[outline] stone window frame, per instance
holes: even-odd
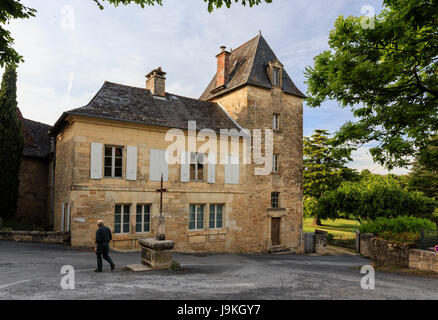
[[[277,154],[273,154],[272,166],[273,164],[272,171],[274,173],[278,173],[279,171],[279,156],[281,155]]]
[[[224,210],[225,206],[223,203],[219,204],[216,204],[212,203],[214,204],[209,204],[209,215],[208,226],[210,230],[219,230],[224,228]],[[220,227],[218,227],[218,223],[217,214],[220,212],[216,209],[220,207],[221,209],[221,213],[220,211],[221,217],[220,221],[221,223]],[[216,208],[215,209],[214,212],[211,211],[212,207]],[[214,226],[212,228],[211,224],[213,221]],[[212,212],[214,215],[213,220],[212,217]]]
[[[280,208],[280,192],[276,192],[274,191],[272,192],[271,193],[271,208],[276,209]]]
[[[124,158],[125,150],[124,146],[116,145],[106,144],[104,145],[103,160],[103,174],[104,178],[113,179],[123,179],[124,163]],[[116,158],[115,151],[117,149],[121,149],[121,156],[117,158],[121,158],[122,163],[120,168],[121,172],[121,176],[116,176],[115,173],[116,168],[115,163]],[[106,158],[110,158],[109,157],[111,158],[111,166],[107,166],[105,162]],[[106,154],[106,150],[107,148],[111,148],[111,156],[107,156]],[[106,175],[106,168],[111,168],[111,175]]]
[[[194,152],[190,152],[190,160],[189,177],[189,181],[192,182],[205,182],[206,164],[207,155],[203,153]],[[198,179],[200,171],[202,174],[202,179]],[[192,155],[195,155],[193,161],[194,159],[194,164],[192,160]],[[198,161],[201,159],[199,159],[200,155],[202,157],[202,161]],[[192,172],[196,175],[192,178]],[[202,168],[199,168],[201,164]],[[193,172],[192,168],[194,168]]]
[[[206,204],[201,204],[191,203],[189,205],[188,230],[191,231],[198,231],[205,230],[204,226],[205,216],[204,218]],[[193,221],[194,225],[194,228],[191,228],[192,220],[192,210],[191,210],[193,206],[195,207],[194,218],[195,220]],[[199,217],[202,217],[202,223],[201,227],[199,227]],[[199,207],[200,209],[202,206],[202,213],[198,211]]]
[[[132,204],[121,203],[119,204],[115,204],[114,207],[114,234],[121,235],[131,234],[131,210]],[[116,209],[119,205],[121,209],[120,212],[120,222],[118,223],[116,221],[116,216],[117,214]],[[125,207],[129,208],[129,212],[127,213],[124,211]],[[120,230],[118,233],[116,230],[118,224],[119,224]],[[125,217],[126,213],[128,216],[128,222],[125,221]],[[126,226],[127,224],[128,228],[127,232],[125,232],[125,224]]]
[[[135,220],[135,233],[137,234],[146,233],[150,233],[151,231],[152,210],[152,204],[148,203],[137,203],[136,205]],[[144,230],[145,224],[145,217],[146,213],[149,217],[149,221],[147,222],[148,226],[148,230]],[[140,223],[141,227],[141,231],[137,231],[137,227],[139,223],[138,221],[139,214],[140,216],[141,217],[141,221]],[[145,212],[145,207],[149,207],[149,212]],[[141,207],[141,210],[140,215],[139,213],[137,208]]]
[[[272,86],[282,88],[283,68],[283,64],[281,64],[279,60],[275,59],[276,60],[271,61],[268,63],[267,72]],[[275,77],[275,72],[273,71],[277,71],[277,75]]]

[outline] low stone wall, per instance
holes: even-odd
[[[409,268],[427,271],[438,272],[438,253],[431,251],[422,250],[416,249],[410,249],[409,252]]]
[[[48,243],[61,244],[70,245],[70,232],[63,232],[29,231],[0,231],[0,240],[4,240],[20,242],[25,242]]]
[[[409,250],[413,248],[413,244],[385,240],[376,238],[372,238],[370,241],[369,251],[370,257],[372,261],[374,266],[378,267],[397,266],[401,267],[408,268],[409,264]]]

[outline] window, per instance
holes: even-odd
[[[128,233],[129,233],[130,229],[130,205],[115,205],[115,217],[114,228],[114,232],[119,234]]]
[[[149,205],[137,205],[136,208],[136,233],[139,233],[150,232],[150,226],[151,214],[150,216],[151,210],[151,206]]]
[[[223,222],[223,205],[212,205],[214,204],[210,205],[209,220],[209,229],[218,229],[222,228]]]
[[[104,176],[112,178],[122,178],[123,151],[123,147],[105,146],[104,167]]]
[[[281,193],[277,192],[271,192],[271,207],[274,208],[279,208],[279,194]]]
[[[277,171],[278,173],[278,169],[279,165],[278,160],[279,156],[277,155],[273,155],[273,159],[272,166],[273,164],[272,171],[276,173]]]
[[[204,154],[192,153],[190,153],[190,181],[204,181]]]
[[[203,229],[204,211],[204,206],[206,205],[190,205],[189,220],[189,230],[199,230]]]
[[[279,114],[273,114],[273,130],[279,130]]]
[[[280,69],[276,67],[273,67],[273,83],[275,86],[279,86],[280,84]]]

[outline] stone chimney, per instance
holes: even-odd
[[[216,56],[217,58],[217,82],[216,87],[225,86],[228,80],[230,66],[229,65],[229,57],[231,53],[225,50],[226,48],[225,46],[221,46],[221,52]]]
[[[153,95],[165,96],[165,82],[166,78],[165,77],[166,73],[162,71],[161,67],[158,68],[153,70],[149,73],[146,76],[146,89],[150,90]]]

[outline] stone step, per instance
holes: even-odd
[[[284,245],[276,245],[278,246],[273,246],[269,248],[268,253],[277,253],[286,252],[290,252],[289,248],[288,250]]]

